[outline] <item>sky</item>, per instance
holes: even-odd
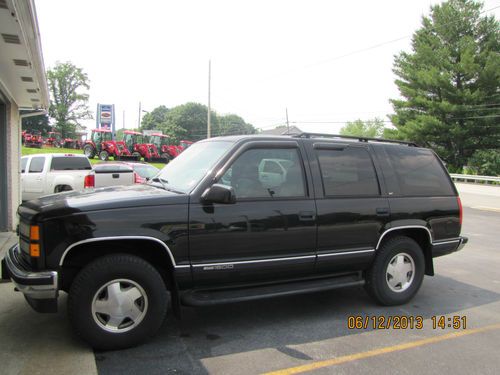
[[[116,127],[137,128],[140,102],[143,110],[150,111],[161,104],[170,108],[188,102],[208,103],[208,62],[211,61],[211,108],[220,114],[235,113],[261,130],[284,124],[287,109],[290,123],[305,131],[337,133],[346,121],[365,120],[377,117],[387,121],[392,109],[389,99],[399,97],[392,70],[395,55],[402,51],[411,51],[411,36],[421,25],[422,16],[429,14],[430,6],[441,1],[421,0],[281,1],[275,0],[229,1],[209,0],[155,0],[35,0],[46,68],[51,68],[58,62],[71,62],[85,71],[90,79],[89,106],[95,112],[97,103],[115,104]],[[500,0],[484,0],[484,10],[500,6]],[[485,13],[500,17],[500,7]],[[95,119],[83,122],[90,128],[95,127]]]

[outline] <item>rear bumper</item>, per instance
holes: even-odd
[[[27,269],[20,261],[20,252],[19,245],[17,244],[10,248],[2,262],[2,279],[9,278],[13,281],[17,290],[23,293],[29,304],[38,312],[57,312],[58,285],[58,273],[55,271],[50,271],[34,272]]]
[[[433,257],[437,257],[445,255],[461,250],[465,245],[468,241],[467,237],[462,236],[455,239],[449,240],[437,241],[432,243],[432,251]]]

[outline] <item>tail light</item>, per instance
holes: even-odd
[[[134,183],[139,184],[144,183],[145,181],[145,179],[140,176],[135,172],[134,173]]]
[[[459,196],[457,196],[457,200],[459,208],[459,219],[460,225],[462,225],[463,217],[463,210],[461,200]]]
[[[91,188],[95,187],[95,178],[94,174],[90,174],[86,176],[85,175],[84,182],[84,188]]]

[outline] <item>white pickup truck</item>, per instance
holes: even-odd
[[[23,201],[37,198],[41,196],[71,190],[82,190],[84,187],[84,178],[91,172],[92,168],[90,161],[85,155],[73,154],[35,154],[21,157],[21,175],[22,197]]]

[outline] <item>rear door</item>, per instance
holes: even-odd
[[[339,271],[357,270],[365,268],[374,257],[376,244],[380,233],[385,224],[391,219],[387,197],[382,196],[382,180],[378,178],[374,162],[369,145],[361,145],[350,143],[334,143],[311,140],[307,144],[315,185],[318,219],[318,247],[317,272],[324,273]]]

